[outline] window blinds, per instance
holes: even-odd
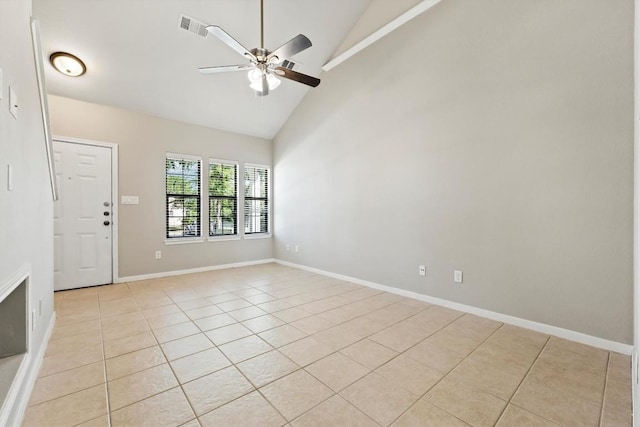
[[[170,239],[184,237],[201,237],[201,160],[177,155],[167,155],[166,160],[166,237]]]
[[[269,229],[269,168],[263,166],[251,165],[245,165],[244,172],[244,216],[245,234],[268,233]]]
[[[237,163],[226,162],[210,159],[209,164],[209,236],[238,235],[237,220],[237,212],[238,204],[237,193],[238,167]]]

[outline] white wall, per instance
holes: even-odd
[[[56,96],[49,96],[52,131],[54,135],[119,144],[119,195],[139,196],[140,205],[119,205],[119,277],[125,277],[152,274],[267,259],[272,258],[272,243],[270,239],[218,241],[165,246],[165,156],[167,152],[202,156],[205,166],[210,158],[271,165],[272,161],[272,142],[266,140],[155,117],[122,109],[89,103]],[[154,253],[162,250],[162,260],[156,260]]]
[[[3,71],[2,91],[4,96],[0,102],[0,283],[4,284],[18,271],[28,264],[31,268],[30,305],[35,308],[41,299],[43,304],[42,316],[36,318],[35,330],[32,334],[30,352],[31,364],[25,376],[36,374],[33,358],[43,347],[45,332],[53,315],[53,203],[48,173],[42,121],[32,48],[30,28],[31,0],[26,0],[0,1],[0,67]],[[8,86],[13,87],[18,97],[19,112],[17,120],[9,114]],[[7,165],[12,165],[14,172],[14,190],[8,191],[7,183]],[[16,405],[20,403],[20,398],[27,398],[28,387],[26,380],[22,385]],[[14,407],[9,419],[10,426],[21,416]]]
[[[309,93],[274,141],[275,257],[281,259],[628,344],[632,342],[633,125],[633,0],[568,0],[562,1],[446,0],[323,76],[321,85]],[[464,284],[453,284],[453,270],[464,270]],[[427,265],[427,278],[417,277],[418,264]],[[287,243],[301,247],[298,254],[284,250]]]
[[[332,56],[333,59],[340,55],[372,34],[422,1],[423,0],[396,0],[392,1],[384,0],[371,0],[369,5]]]

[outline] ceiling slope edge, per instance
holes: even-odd
[[[322,67],[322,71],[329,71],[350,58],[411,20],[438,4],[442,0],[423,0],[406,11],[359,41],[333,58]],[[366,13],[356,26],[346,40],[345,45],[359,32],[364,28],[371,30],[372,20],[376,20],[370,14]],[[378,2],[373,3],[368,11],[373,10],[380,4],[381,0],[376,1]],[[345,46],[343,44],[338,52]],[[376,13],[381,13],[377,9]]]

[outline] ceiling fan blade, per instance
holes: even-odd
[[[252,65],[231,65],[227,66],[223,66],[203,67],[198,69],[200,73],[205,74],[219,73],[223,72],[242,71],[249,70],[255,67]]]
[[[218,26],[212,25],[205,27],[208,31],[230,47],[239,53],[253,60],[257,60],[255,56],[246,48],[242,45],[230,35]]]
[[[299,34],[275,50],[267,56],[267,61],[269,61],[273,58],[275,58],[274,62],[280,63],[285,59],[293,56],[303,51],[312,46],[311,41],[307,37],[302,34]]]
[[[316,87],[320,84],[321,80],[315,77],[304,74],[282,67],[275,67],[275,73],[279,76],[313,87]]]

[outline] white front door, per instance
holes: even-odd
[[[54,203],[54,289],[59,290],[112,283],[112,228],[111,149],[99,146],[53,141],[56,176],[59,192],[59,200]]]

